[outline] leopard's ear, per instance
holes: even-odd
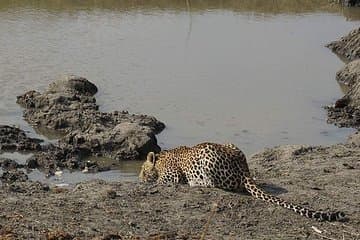
[[[155,165],[156,159],[156,157],[154,152],[149,152],[147,155],[147,161],[151,162],[154,166]]]

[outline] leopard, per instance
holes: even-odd
[[[288,202],[278,197],[268,193],[258,186],[250,173],[245,154],[235,145],[231,143],[220,144],[216,143],[204,142],[191,147],[185,146],[180,146],[172,149],[160,151],[159,153],[149,152],[142,166],[139,175],[140,182],[160,184],[166,184],[170,183],[177,184],[187,184],[191,186],[209,187],[218,188],[230,191],[243,191],[248,193],[255,198],[290,210],[302,216],[319,221],[346,221],[345,212],[337,211],[330,212],[322,211],[317,211],[298,205]]]

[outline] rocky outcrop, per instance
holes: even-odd
[[[328,111],[328,122],[333,123],[340,127],[351,127],[360,128],[360,60],[356,60],[351,62],[346,65],[339,71],[337,73],[336,77],[339,82],[346,85],[349,90],[344,96],[336,101],[334,105],[326,107]]]
[[[145,156],[149,151],[160,151],[160,149],[157,145],[155,136],[153,131],[150,127],[129,121],[124,121],[118,124],[117,124],[110,128],[108,128],[101,124],[95,124],[83,131],[79,130],[72,132],[60,140],[60,144],[66,148],[67,145],[70,145],[77,149],[81,149],[82,152],[96,156],[104,156],[119,160],[127,160],[136,159],[141,156]]]
[[[349,61],[351,61],[360,58],[360,28],[357,28],[349,33],[349,34],[341,38],[340,40],[332,42],[326,45],[326,46],[343,59]]]
[[[360,84],[358,83],[353,86],[345,96],[337,100],[333,105],[325,107],[328,112],[328,122],[336,125],[340,127],[353,127],[359,129],[360,127]]]
[[[360,82],[360,59],[356,60],[355,60],[347,64],[340,70],[336,73],[336,80],[340,83],[345,85],[351,88],[356,84]]]
[[[140,126],[144,126],[149,128],[156,134],[163,130],[164,124],[158,121],[154,117],[143,115],[136,115],[130,114],[126,111],[109,113],[103,113],[98,111],[99,106],[97,105],[94,95],[97,91],[97,87],[86,79],[84,78],[71,75],[58,80],[49,85],[48,89],[42,94],[36,91],[30,91],[22,95],[17,97],[17,102],[25,108],[24,117],[28,122],[35,126],[39,126],[67,133],[78,130],[84,131],[95,126],[102,126],[103,130],[111,128],[120,123],[127,122],[135,123]]]
[[[16,170],[16,169],[14,170],[6,171],[0,176],[0,180],[4,183],[8,183],[19,182],[24,182],[28,180],[28,176],[22,171],[20,170]]]
[[[3,151],[33,151],[42,149],[40,143],[43,141],[41,140],[27,137],[24,131],[16,127],[4,125],[0,125],[0,152]]]
[[[24,166],[24,165],[17,163],[15,160],[6,158],[1,158],[0,156],[0,167],[6,170],[13,170],[19,168],[23,168]]]
[[[77,129],[86,128],[86,124],[89,122],[87,118],[91,118],[91,114],[98,109],[94,95],[97,91],[96,86],[84,78],[73,76],[67,76],[50,84],[47,90],[42,94],[33,90],[17,97],[17,103],[24,107],[24,118],[31,124],[35,126],[39,126],[58,131],[69,132]]]
[[[43,151],[36,153],[26,161],[26,167],[30,169],[38,168],[45,172],[49,175],[53,175],[56,170],[65,168],[74,170],[78,169],[79,170],[84,168],[86,163],[85,157],[90,156],[85,154],[81,151],[76,149],[71,146],[64,146],[63,148],[56,146],[52,145],[48,145]]]
[[[81,77],[71,75],[58,80],[49,85],[48,89],[42,93],[32,90],[18,97],[17,102],[25,108],[24,113],[24,118],[31,124],[36,127],[46,128],[52,130],[64,133],[58,144],[49,146],[29,159],[27,163],[30,168],[38,167],[46,169],[50,169],[50,172],[57,168],[81,169],[88,163],[83,160],[89,156],[104,156],[119,160],[130,160],[142,158],[150,151],[160,151],[155,135],[163,130],[165,125],[152,116],[130,114],[126,111],[116,111],[109,113],[100,112],[94,95],[97,91],[97,87],[86,79]]]
[[[340,127],[349,127],[360,128],[360,59],[358,59],[360,56],[360,28],[354,30],[349,34],[338,41],[329,44],[328,47],[340,56],[352,61],[348,63],[340,70],[336,73],[336,78],[339,83],[347,86],[348,92],[341,98],[336,101],[335,104],[326,107],[328,114],[328,122],[336,125]]]

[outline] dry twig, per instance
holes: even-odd
[[[216,210],[218,206],[218,202],[220,201],[218,201],[214,203],[210,213],[207,221],[204,227],[204,229],[200,237],[200,240],[204,240],[208,230],[208,228],[210,224],[211,220],[215,214]]]

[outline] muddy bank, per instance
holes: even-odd
[[[347,64],[341,69],[336,73],[336,80],[340,83],[347,86],[349,89],[353,88],[356,84],[360,82],[360,59],[356,60],[355,60]]]
[[[352,31],[347,35],[343,37],[339,40],[332,42],[326,45],[326,46],[339,56],[341,58],[347,61],[351,61],[360,58],[360,28],[357,28]]]
[[[335,104],[326,107],[328,114],[328,122],[336,125],[340,127],[351,127],[359,129],[360,125],[360,54],[360,28],[352,31],[347,35],[343,37],[338,41],[329,44],[328,47],[331,49],[342,58],[351,61],[336,73],[336,79],[341,85],[345,86],[346,94],[335,102]]]
[[[254,176],[263,188],[289,201],[318,209],[344,210],[350,220],[345,223],[323,223],[307,219],[287,210],[254,199],[248,194],[227,192],[219,189],[201,188],[191,188],[185,185],[176,185],[160,186],[137,183],[108,183],[101,181],[93,181],[79,184],[73,189],[50,188],[38,183],[16,181],[11,183],[4,183],[0,190],[0,237],[27,238],[39,238],[58,239],[53,236],[66,236],[66,239],[112,239],[121,238],[156,239],[161,236],[168,239],[197,239],[205,232],[205,239],[323,239],[320,235],[337,239],[358,239],[360,226],[360,178],[360,148],[348,145],[341,144],[328,147],[284,146],[266,150],[253,156],[248,162]],[[316,233],[311,226],[316,226],[322,233]],[[209,218],[208,231],[204,230]]]
[[[45,146],[28,161],[28,165],[31,169],[37,167],[48,170],[51,175],[56,168],[82,169],[86,166],[91,167],[96,166],[96,163],[91,163],[83,160],[90,156],[107,157],[118,160],[132,160],[142,158],[148,151],[160,151],[155,135],[163,130],[165,125],[152,116],[130,114],[125,111],[116,111],[109,113],[100,112],[94,96],[97,91],[97,87],[86,79],[81,77],[73,76],[67,76],[50,84],[47,90],[42,93],[32,90],[18,97],[17,101],[24,109],[24,119],[36,128],[47,129],[64,134],[59,140],[58,144]]]
[[[343,97],[339,99],[331,106],[326,107],[328,114],[328,122],[333,123],[340,127],[349,127],[360,128],[360,60],[355,60],[344,66],[341,70],[337,72],[337,79],[340,83],[345,85],[348,91]]]

